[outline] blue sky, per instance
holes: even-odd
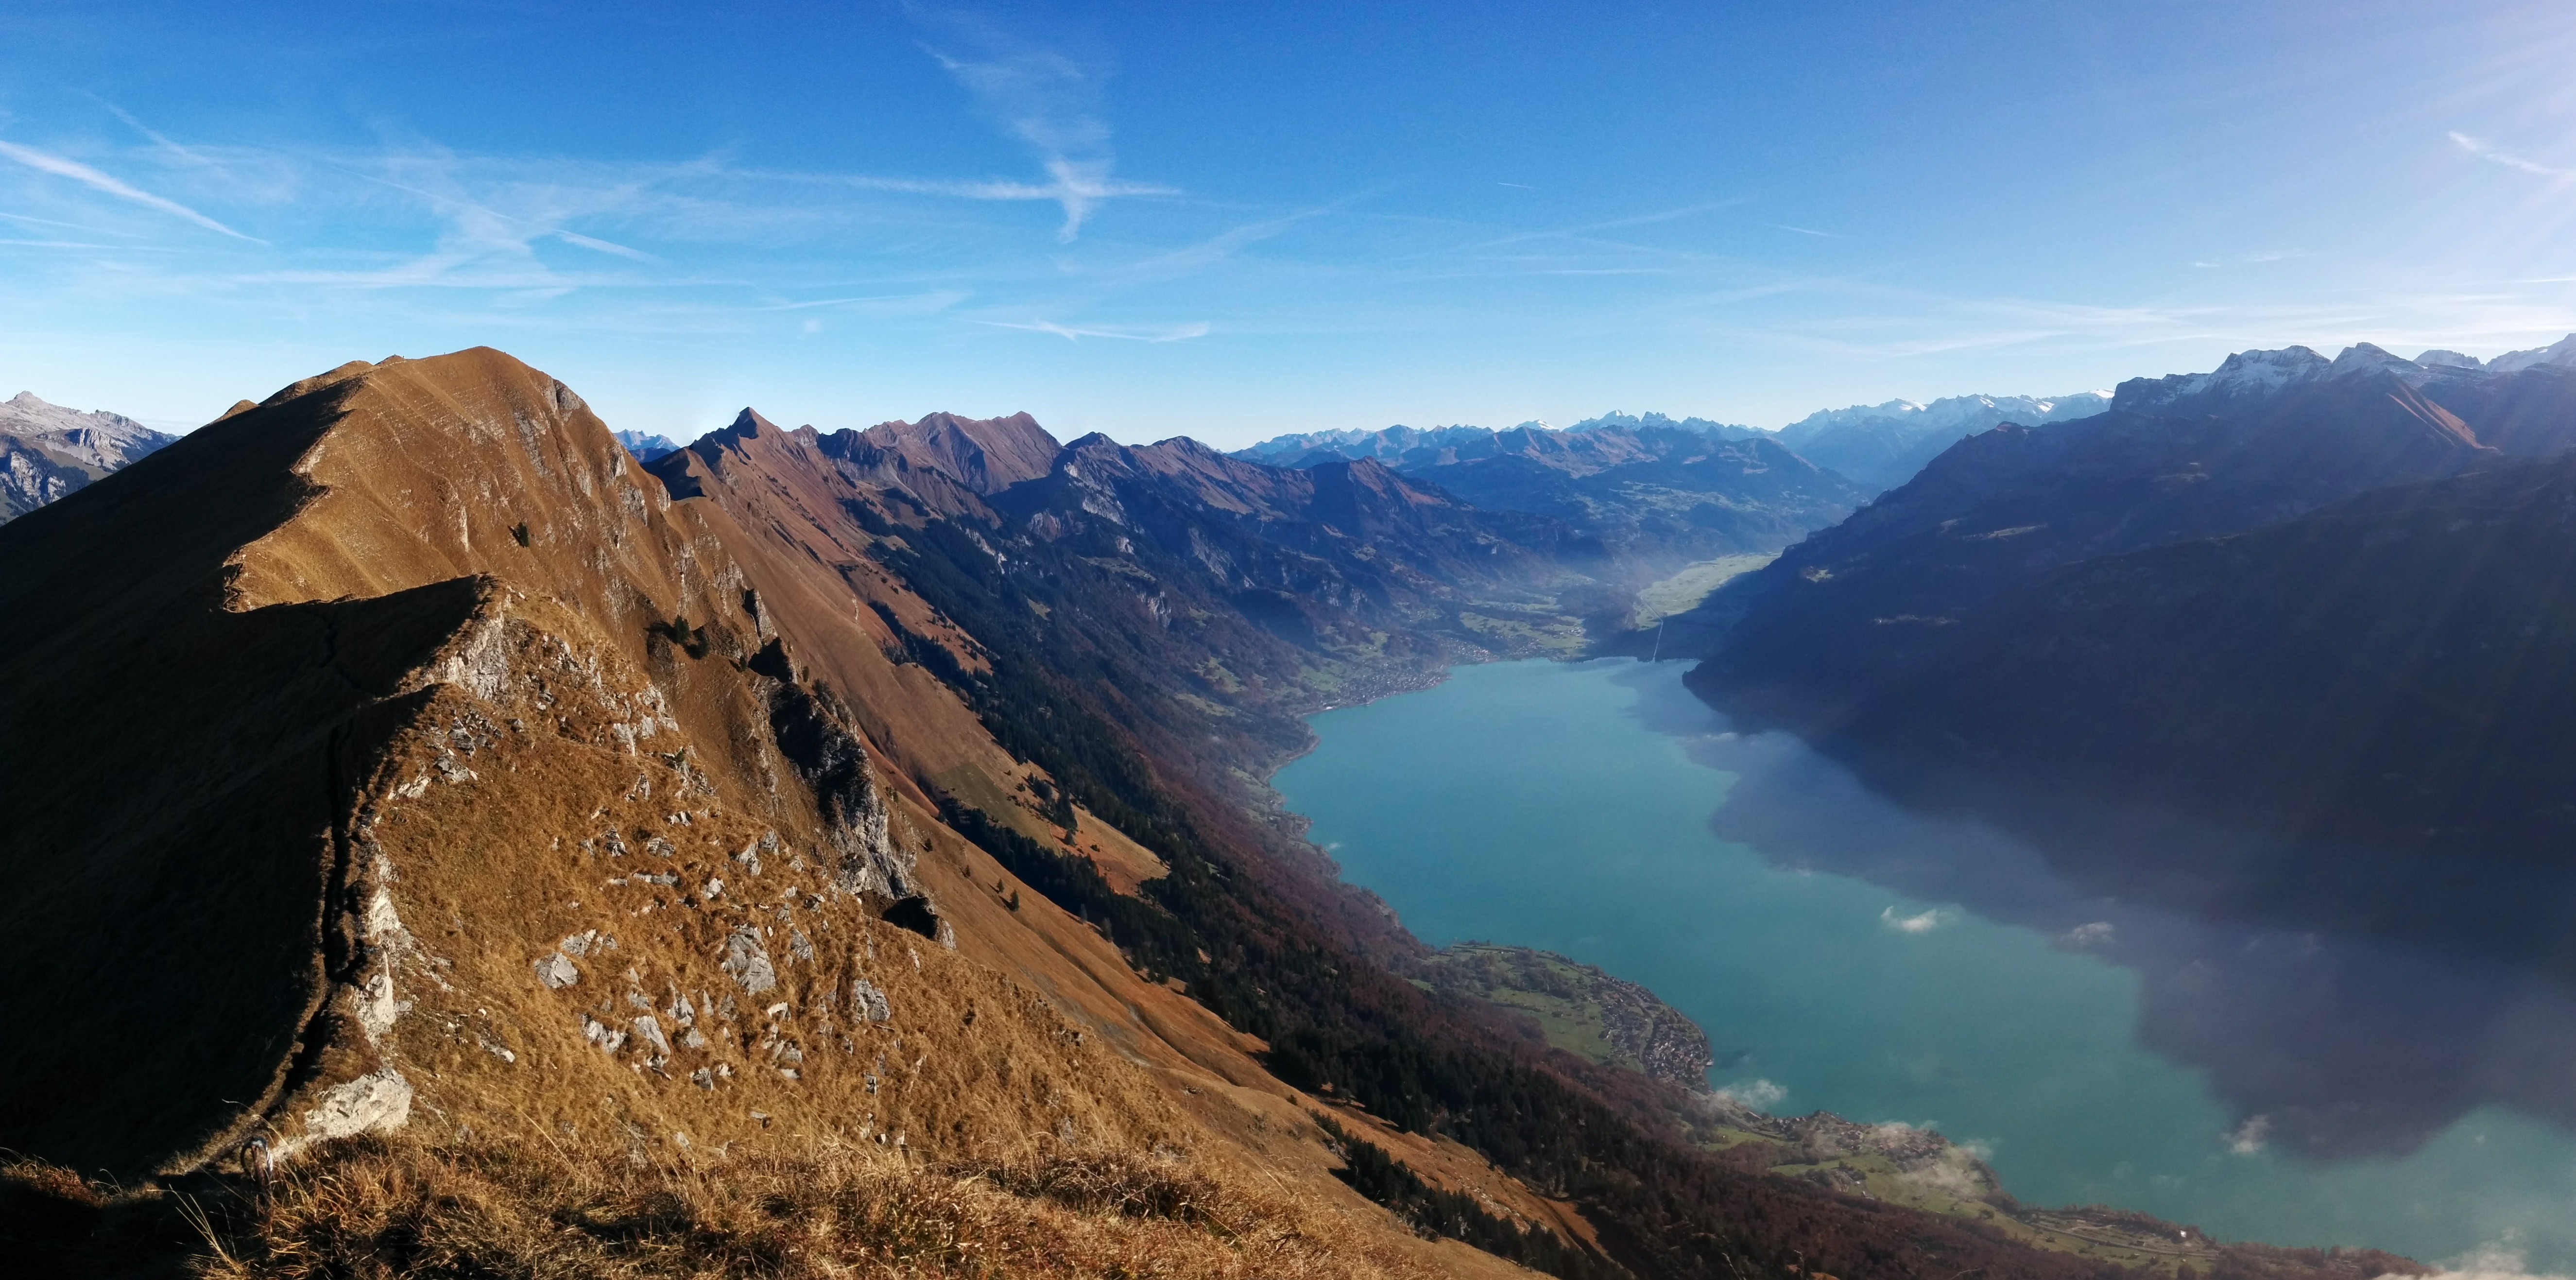
[[[2444,345],[2487,355],[2576,331],[2576,7],[2561,3],[2215,3],[1305,4],[573,6],[536,2],[163,5],[10,0],[0,28],[0,388],[183,426],[341,361],[494,344],[566,379],[616,425],[691,437],[751,403],[781,421],[852,427],[941,408],[980,415],[1028,409],[1064,437],[1095,429],[1132,441],[1185,433],[1230,446],[1287,430],[1580,417],[1648,409],[1774,426],[1822,406],[1976,392],[2051,394],[2210,365],[2244,346]]]

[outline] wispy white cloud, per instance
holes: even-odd
[[[0,219],[31,225],[57,227],[91,234],[129,236],[133,234],[85,224],[0,212]]]
[[[753,308],[764,311],[789,311],[844,307],[872,307],[899,306],[907,309],[938,310],[952,306],[969,296],[963,291],[951,289],[918,293],[880,294],[779,303]]]
[[[1064,204],[1068,220],[1066,239],[1102,200],[1128,196],[1166,196],[1180,194],[1175,187],[1107,179],[1104,173],[1087,172],[1069,163],[1050,161],[1047,166],[1055,181],[1040,184],[1009,180],[949,180],[853,175],[841,180],[860,189],[994,201],[1038,201]]]
[[[2484,141],[2459,131],[2452,131],[2447,135],[2457,146],[2475,156],[2520,171],[2538,176],[2562,178],[2576,176],[2576,170],[2545,165],[2496,148]]]
[[[1155,329],[1115,329],[1070,327],[1043,320],[1012,322],[986,320],[977,322],[993,327],[1050,334],[1075,342],[1084,337],[1155,343],[1179,342],[1206,336],[1212,327],[1205,322]]]
[[[1883,908],[1880,919],[1884,926],[1896,931],[1909,934],[1920,934],[1927,933],[1942,925],[1948,918],[1947,913],[1938,908],[1932,908],[1916,914],[1899,915],[1894,906]]]
[[[1110,128],[1100,101],[1107,68],[1024,40],[979,17],[957,11],[913,7],[914,19],[945,34],[949,47],[923,46],[1005,131],[1032,149],[1049,179],[1048,183],[879,181],[879,189],[911,190],[979,199],[1054,201],[1065,213],[1058,239],[1071,243],[1100,205],[1114,198],[1178,194],[1168,187],[1115,180]]]
[[[1741,206],[1751,202],[1752,197],[1730,197],[1554,229],[1516,233],[1485,241],[1479,247],[1488,249],[1533,241],[1561,238],[1586,238],[1605,232],[1670,222]]]
[[[227,236],[255,243],[264,243],[180,203],[139,189],[94,168],[67,158],[14,143],[0,141],[0,155],[32,169],[74,181],[106,194],[165,212]]]
[[[1787,224],[1770,224],[1775,229],[1812,237],[1838,239],[1850,238],[1842,234]]]
[[[99,105],[138,133],[152,142],[165,153],[188,164],[203,166],[213,166],[212,160],[152,129],[121,107],[94,94],[89,94]]]
[[[654,255],[616,243],[556,228],[550,235],[563,242],[598,252],[641,262],[657,263],[663,260]]]

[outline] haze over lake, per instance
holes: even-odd
[[[1550,949],[1644,984],[1704,1026],[1719,1057],[1711,1083],[1768,1110],[1931,1125],[1986,1157],[2025,1204],[2111,1204],[2195,1225],[2221,1238],[2384,1247],[2434,1261],[2504,1247],[2538,1271],[2576,1268],[2575,999],[2556,983],[2496,968],[2091,898],[2065,885],[2030,851],[1980,827],[1897,812],[1785,735],[1740,736],[1681,686],[1682,665],[1613,661],[1465,666],[1438,688],[1314,716],[1320,748],[1281,771],[1274,783],[1354,882],[1380,893],[1427,942],[1484,940]]]

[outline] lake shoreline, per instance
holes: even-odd
[[[1711,815],[1732,805],[1799,801],[1737,789],[1780,786],[1794,741],[1742,738],[1682,687],[1677,665],[1594,658],[1459,666],[1415,700],[1384,699],[1310,716],[1314,745],[1272,772],[1268,789],[1348,882],[1380,897],[1430,946],[1472,937],[1555,952],[1648,988],[1708,1031],[1729,1086],[1778,1089],[1789,1108],[1930,1126],[1987,1159],[2007,1186],[2039,1203],[2115,1203],[2240,1239],[2383,1247],[2425,1258],[2459,1256],[2520,1233],[2534,1262],[2566,1267],[2576,1244],[2550,1216],[2576,1200],[2576,1140],[2516,1114],[2473,1108],[2404,1157],[2309,1164],[2282,1148],[2299,1123],[2285,1112],[2260,1125],[2213,1096],[2210,1072],[2139,1043],[2164,977],[2133,953],[2159,940],[2152,919],[2117,916],[2140,936],[2095,941],[1987,919],[1952,897],[1890,893],[1888,867],[1847,868],[1719,840]],[[1817,793],[1830,818],[1869,810],[1851,829],[1895,847],[1933,831],[1922,818],[1875,809],[1865,793]],[[2006,861],[1992,876],[2011,892],[2042,872]],[[2459,1188],[2458,1199],[2424,1202],[2426,1185]]]

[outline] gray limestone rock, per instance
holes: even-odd
[[[862,977],[852,981],[852,1012],[866,1021],[880,1023],[889,1021],[891,1016],[889,1003],[883,991]]]
[[[564,953],[557,951],[534,961],[534,969],[542,984],[551,990],[560,990],[575,985],[580,979],[579,970]]]
[[[776,987],[776,971],[757,930],[749,927],[734,929],[726,944],[726,958],[719,967],[749,994],[760,995]]]

